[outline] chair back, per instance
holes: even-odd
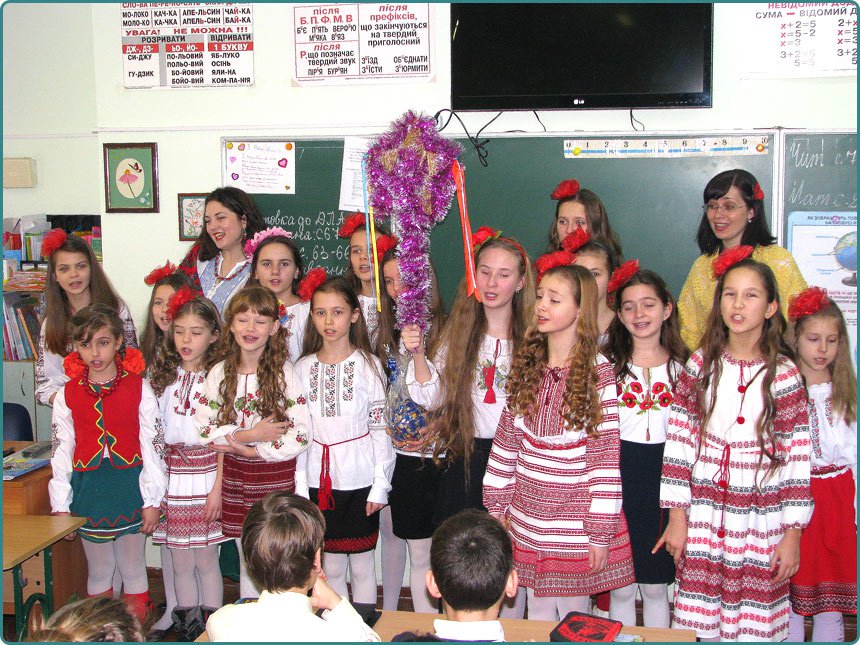
[[[25,406],[15,403],[3,402],[3,441],[34,441],[32,422],[29,412]]]

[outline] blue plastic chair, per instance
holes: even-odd
[[[15,403],[3,402],[3,441],[34,441],[32,422],[30,415],[26,407],[20,404]]]

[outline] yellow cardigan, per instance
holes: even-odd
[[[716,280],[713,275],[712,266],[717,254],[700,256],[695,260],[682,289],[678,304],[682,339],[691,351],[698,348],[713,301]],[[769,246],[756,246],[751,258],[767,265],[772,269],[776,278],[779,291],[782,313],[787,316],[789,297],[807,288],[807,284],[800,271],[792,255],[784,248],[774,244]]]

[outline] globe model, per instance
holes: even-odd
[[[837,263],[846,270],[852,273],[851,277],[843,279],[843,283],[850,286],[856,286],[857,258],[857,235],[855,230],[842,236],[838,241],[834,248],[834,253]]]

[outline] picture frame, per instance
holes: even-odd
[[[193,241],[197,239],[203,227],[203,220],[205,205],[205,199],[209,193],[180,193],[177,195],[178,203],[179,231],[179,241]]]
[[[107,213],[153,213],[159,211],[158,171],[157,166],[157,143],[104,143],[103,148],[105,200],[105,209]]]

